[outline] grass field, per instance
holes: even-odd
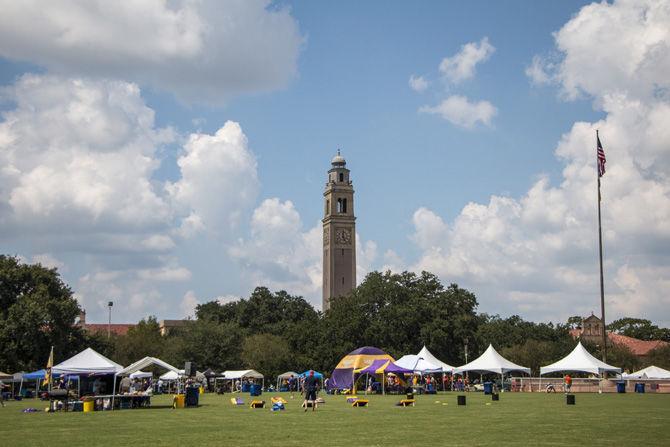
[[[283,395],[289,402],[285,411],[272,413],[269,408],[253,410],[248,405],[235,407],[229,401],[231,395],[201,395],[201,407],[176,410],[167,407],[171,402],[170,396],[157,396],[152,399],[153,408],[89,413],[23,414],[21,409],[32,406],[43,409],[46,403],[36,401],[8,402],[6,408],[0,408],[0,446],[117,446],[180,445],[192,447],[209,446],[293,446],[298,445],[337,446],[350,445],[371,446],[496,445],[609,446],[620,445],[670,446],[670,395],[650,394],[577,394],[575,406],[567,406],[563,394],[515,393],[501,394],[499,403],[480,393],[468,393],[466,407],[456,405],[456,392],[432,396],[417,396],[416,407],[403,408],[394,406],[397,396],[371,396],[369,408],[352,408],[342,396],[325,396],[326,402],[316,413],[301,411],[299,396],[291,401],[286,393],[274,393]],[[262,398],[269,401],[270,396],[266,393]],[[243,395],[246,403],[250,396]]]

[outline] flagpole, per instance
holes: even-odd
[[[603,251],[602,236],[601,213],[601,190],[600,173],[598,169],[598,158],[597,160],[597,177],[598,199],[598,222],[599,244],[599,257],[600,279],[601,316],[603,328],[602,339],[603,346],[602,351],[602,358],[603,362],[607,362],[607,337],[605,319],[604,281],[603,268]],[[596,129],[597,137],[597,146],[599,141],[599,131]]]

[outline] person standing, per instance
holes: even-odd
[[[570,393],[571,390],[572,380],[571,376],[568,374],[566,374],[564,378],[565,393],[567,394]]]
[[[305,401],[304,399],[303,405],[305,409],[304,411],[306,412],[308,407],[308,402],[312,402],[312,411],[316,411],[315,410],[317,406],[316,398],[318,386],[318,380],[315,376],[313,370],[310,370],[308,377],[305,380],[303,384],[303,388],[305,396]]]

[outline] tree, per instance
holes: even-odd
[[[477,304],[474,294],[453,284],[445,289],[436,276],[425,271],[419,275],[410,272],[394,273],[371,272],[360,285],[348,296],[336,298],[331,301],[331,307],[324,315],[319,335],[318,357],[325,368],[331,368],[345,354],[358,347],[365,345],[377,346],[396,358],[404,354],[418,352],[425,343],[437,357],[456,363],[462,355],[462,339],[476,330],[476,316],[474,312]]]
[[[43,368],[46,364],[52,345],[56,361],[63,360],[80,351],[83,347],[85,340],[82,330],[74,324],[80,312],[80,308],[70,288],[64,284],[55,268],[49,269],[37,264],[31,265],[22,263],[15,257],[0,255],[0,364],[6,369],[16,371]]]
[[[529,339],[521,344],[505,347],[500,352],[502,356],[520,365],[531,368],[532,376],[538,376],[540,372],[540,368],[550,364],[562,358],[571,352],[574,347],[574,342],[570,339],[566,338],[558,341],[552,341]]]
[[[670,345],[664,345],[666,346],[659,347],[649,352],[647,356],[646,362],[646,366],[654,365],[666,369],[670,369]]]
[[[164,339],[161,335],[159,326],[156,317],[152,316],[142,320],[135,326],[130,328],[125,336],[116,337],[116,342],[114,360],[123,365],[129,365],[147,356],[161,357],[164,347]]]
[[[185,326],[173,330],[165,339],[165,360],[176,366],[192,360],[200,370],[211,368],[217,371],[222,371],[228,369],[239,369],[241,364],[240,353],[243,336],[243,332],[237,324],[229,322],[220,324],[215,321],[205,319],[188,322]]]
[[[652,323],[650,320],[637,318],[626,317],[614,321],[607,326],[609,330],[623,335],[644,340],[659,340],[670,341],[670,330],[666,328],[660,328]]]
[[[252,368],[257,370],[269,378],[275,377],[289,369],[293,363],[292,354],[287,340],[280,336],[271,334],[257,334],[246,338],[244,341],[241,355],[243,363],[248,368]]]

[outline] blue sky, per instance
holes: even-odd
[[[600,128],[613,173],[604,177],[606,246],[606,288],[612,317],[627,315],[670,321],[662,290],[669,279],[670,263],[663,249],[670,239],[664,228],[669,215],[667,134],[661,124],[667,114],[668,18],[668,2],[442,2],[232,2],[148,3],[119,10],[103,3],[58,2],[46,9],[11,4],[0,29],[0,79],[3,89],[0,147],[6,171],[0,178],[1,241],[5,252],[59,267],[92,320],[104,320],[107,299],[118,301],[118,321],[135,321],[151,313],[167,319],[190,315],[197,302],[246,296],[257,284],[286,289],[320,306],[320,228],[322,192],[330,159],[339,147],[348,162],[356,192],[359,276],[372,269],[433,270],[445,283],[456,282],[478,294],[481,311],[556,321],[599,309],[595,216],[594,129]],[[23,23],[47,24],[32,33],[13,25]],[[409,86],[412,75],[427,83],[419,92]],[[641,152],[637,144],[645,138],[653,142]],[[450,103],[449,116],[439,112]]]

